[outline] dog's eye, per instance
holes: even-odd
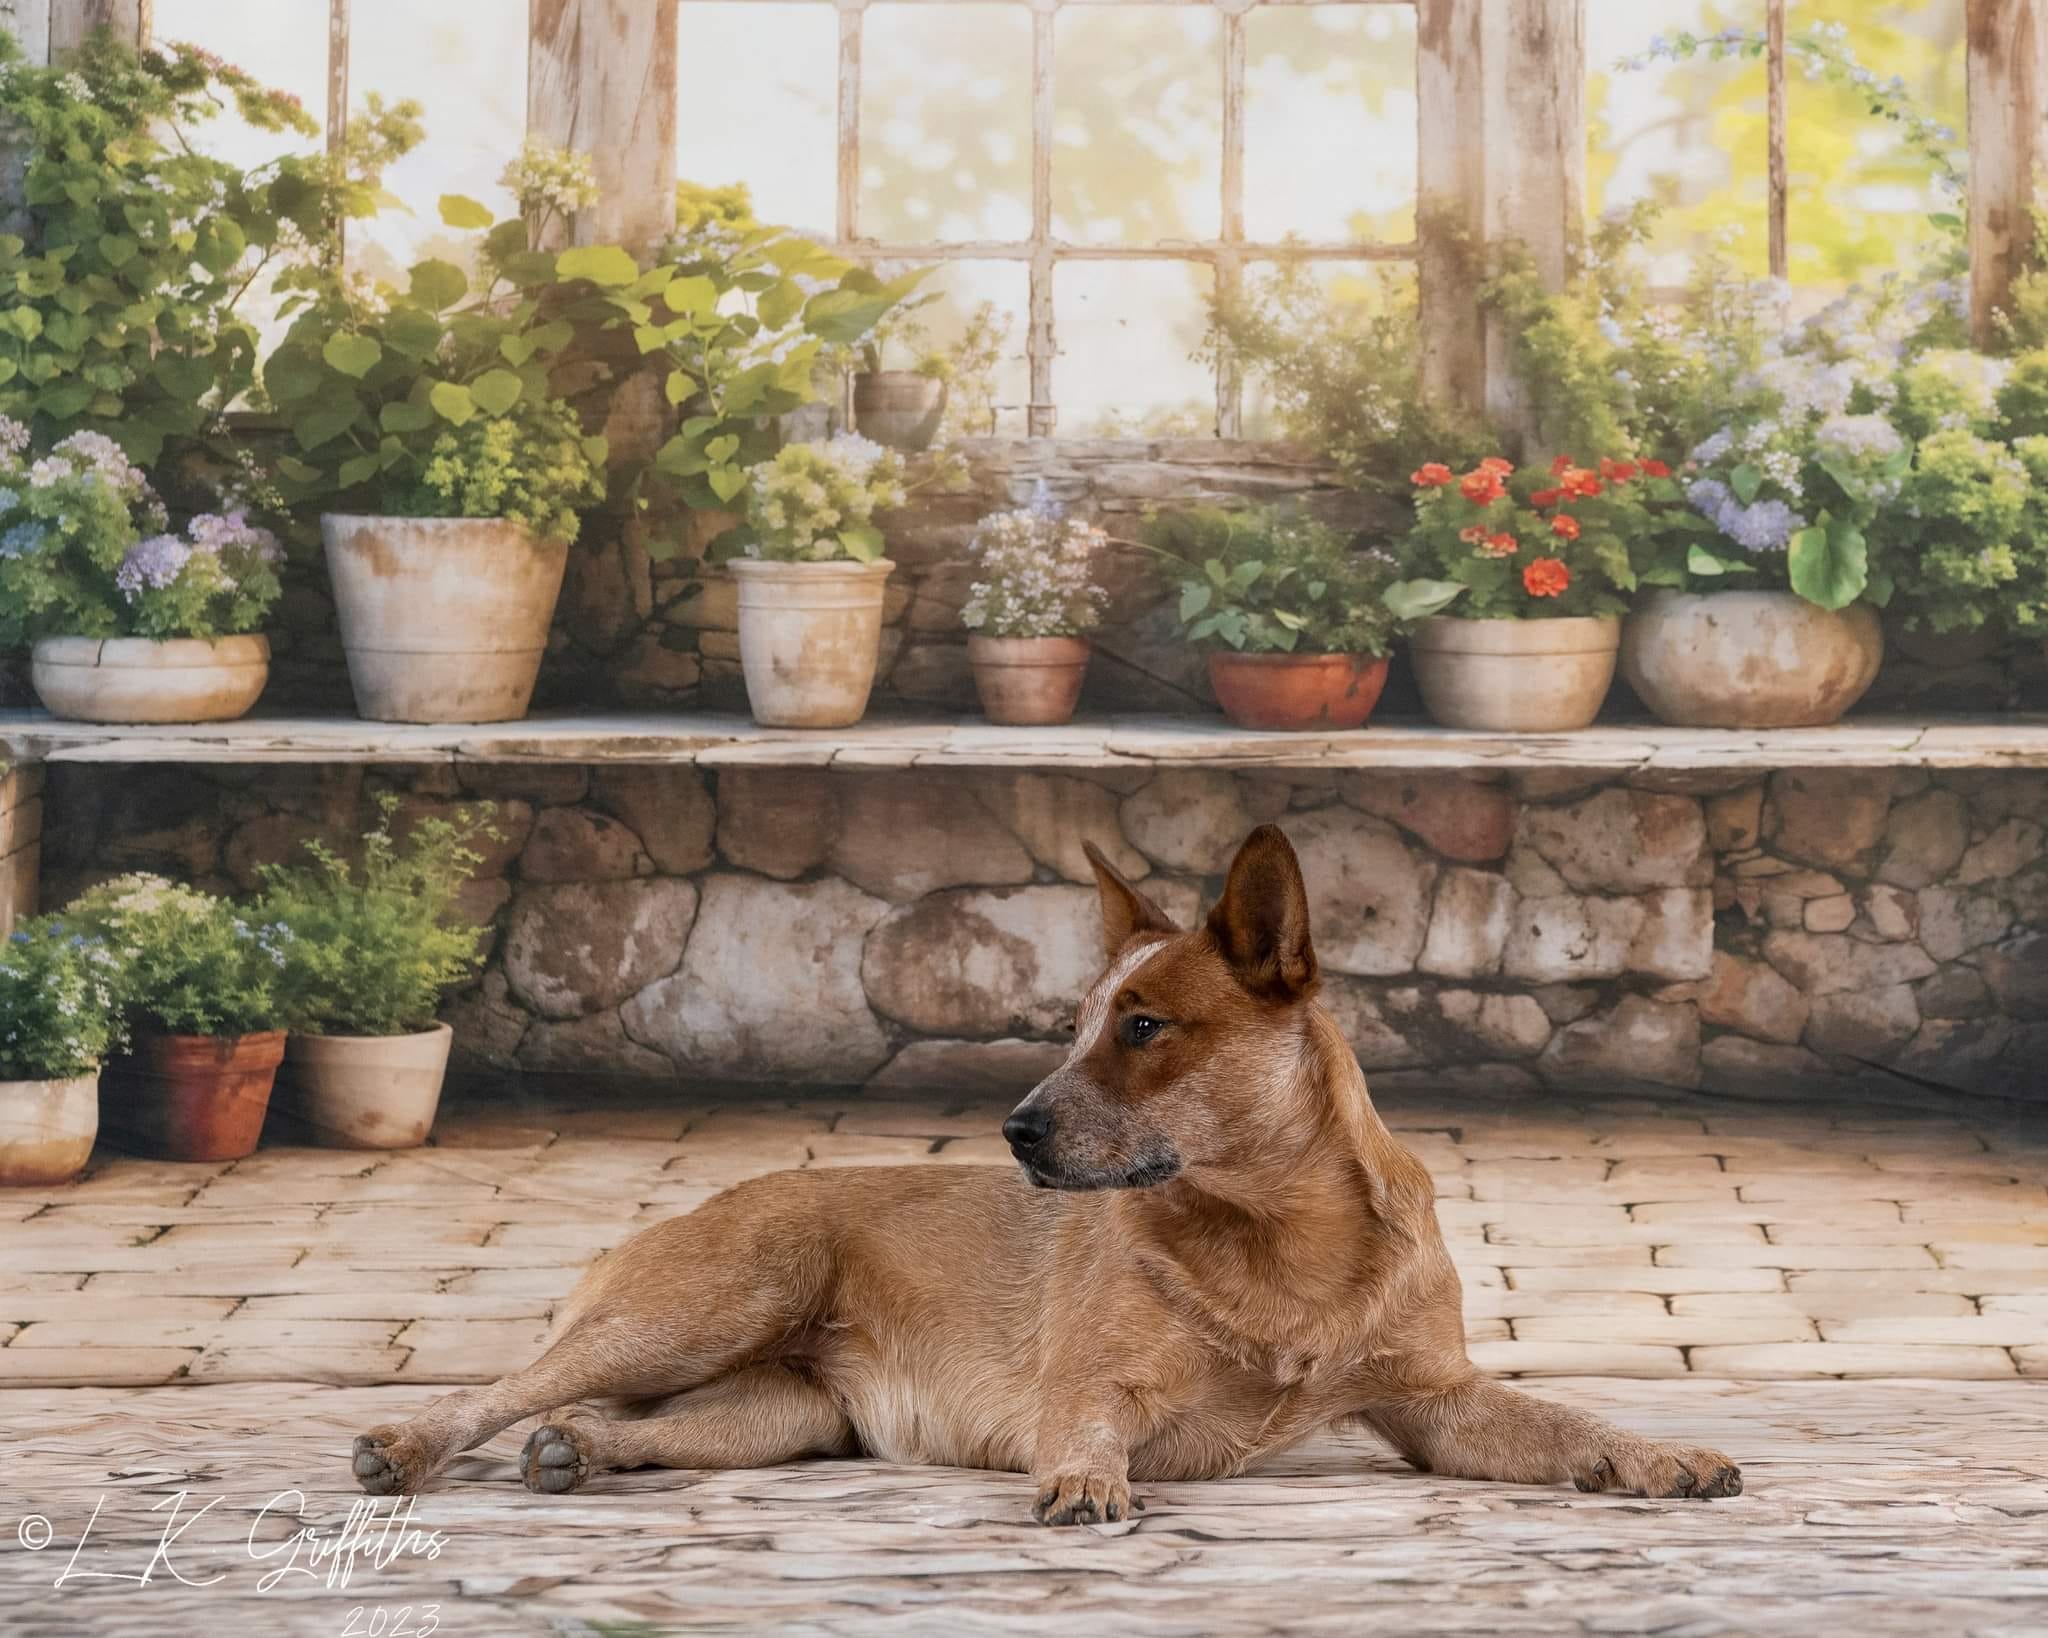
[[[1128,1046],[1142,1046],[1156,1035],[1164,1026],[1164,1021],[1153,1016],[1142,1014],[1133,1014],[1124,1019],[1120,1028],[1121,1039]]]

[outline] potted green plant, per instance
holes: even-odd
[[[420,819],[400,842],[390,832],[398,798],[381,797],[381,820],[363,837],[359,869],[319,842],[307,842],[308,863],[266,867],[251,919],[287,930],[284,986],[293,1026],[286,1045],[277,1111],[290,1125],[324,1146],[371,1149],[415,1147],[425,1141],[438,1108],[453,1034],[436,1016],[445,991],[473,974],[482,960],[481,928],[454,915],[459,893],[482,859],[473,844],[491,834],[488,807]]]
[[[1636,585],[1628,543],[1652,524],[1642,486],[1670,478],[1662,463],[1606,459],[1592,469],[1560,456],[1546,472],[1519,472],[1502,457],[1489,457],[1461,476],[1442,463],[1427,463],[1412,475],[1417,513],[1403,552],[1414,575],[1387,588],[1386,603],[1399,618],[1415,621],[1410,654],[1426,709],[1443,726],[1497,732],[1556,732],[1584,727],[1594,720],[1612,683],[1626,596]]]
[[[1383,600],[1394,563],[1382,552],[1352,550],[1342,534],[1293,507],[1273,506],[1236,511],[1204,506],[1156,516],[1147,526],[1147,544],[1160,554],[1175,590],[1177,616],[1186,638],[1206,649],[1210,683],[1227,717],[1240,727],[1265,730],[1354,729],[1365,725],[1384,688],[1396,622]]]
[[[80,896],[63,914],[83,935],[104,938],[122,964],[120,995],[133,1033],[130,1052],[108,1060],[103,1077],[102,1126],[117,1142],[163,1158],[185,1161],[241,1159],[257,1147],[284,1046],[289,1012],[283,979],[290,929],[254,921],[227,901],[156,877],[131,874],[105,883]]]
[[[262,389],[296,446],[275,463],[288,501],[321,507],[321,533],[358,714],[374,721],[465,722],[518,719],[530,703],[580,513],[605,499],[606,440],[586,434],[571,397],[587,387],[591,369],[568,354],[579,325],[614,313],[605,295],[638,286],[642,271],[616,246],[579,247],[554,254],[529,248],[532,210],[488,229],[476,248],[477,279],[445,259],[425,259],[410,270],[406,287],[366,291],[334,269],[308,281],[284,304],[294,321],[263,369]],[[491,220],[484,206],[446,195],[440,213],[450,227],[482,230]]]
[[[25,426],[0,416],[0,646],[32,642],[32,680],[45,705],[59,717],[112,723],[217,721],[241,716],[256,702],[268,676],[269,648],[258,628],[280,593],[278,542],[239,509],[193,517],[183,532],[170,532],[167,513],[142,473],[109,437],[93,431],[73,432],[40,457],[32,455]]]
[[[977,692],[988,720],[1000,725],[1052,725],[1068,722],[1077,706],[1091,651],[1085,632],[1097,625],[1107,593],[1094,579],[1094,563],[1107,538],[1101,529],[1061,513],[1041,479],[1029,507],[991,514],[980,521],[969,547],[978,575],[961,610]]]
[[[768,726],[823,728],[850,726],[864,715],[878,660],[885,585],[894,565],[886,556],[876,513],[903,505],[912,488],[899,455],[855,434],[791,445],[746,472],[746,523],[717,542],[738,582],[738,636],[749,706],[756,720]],[[945,475],[936,467],[925,483]]]
[[[99,1127],[99,1066],[121,1042],[120,962],[104,939],[82,933],[58,917],[23,920],[0,945],[0,1186],[48,1186],[74,1177],[89,1157]]]
[[[925,329],[917,313],[940,298],[934,292],[902,301],[874,326],[857,350],[858,366],[852,373],[851,407],[854,426],[862,435],[890,448],[913,454],[929,449],[939,434],[948,403],[951,361],[945,351],[925,346]],[[909,367],[888,368],[891,351],[911,357]]]

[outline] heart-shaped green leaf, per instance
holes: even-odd
[[[352,378],[362,379],[382,358],[382,347],[375,339],[364,335],[342,332],[329,337],[322,348],[322,357],[331,368]]]
[[[1792,589],[1806,600],[1833,611],[1847,606],[1863,593],[1869,580],[1866,542],[1860,531],[1845,522],[1824,522],[1796,533],[1788,547],[1788,565]]]
[[[1764,474],[1753,465],[1745,463],[1737,466],[1731,473],[1729,481],[1731,489],[1745,505],[1753,503],[1760,490]]]
[[[430,258],[415,264],[409,273],[409,293],[414,300],[437,313],[461,300],[468,290],[468,279],[460,268],[444,260]]]
[[[494,418],[505,414],[522,396],[522,384],[519,377],[509,370],[495,369],[484,373],[471,384],[470,390],[476,404]]]
[[[348,460],[341,464],[338,475],[339,482],[343,488],[353,487],[366,481],[382,469],[383,462],[381,454],[371,453]]]
[[[499,339],[499,353],[515,368],[523,365],[533,356],[537,345],[529,338],[521,335],[507,334]]]
[[[670,311],[680,316],[691,316],[709,313],[717,306],[718,290],[712,279],[703,275],[687,275],[671,280],[662,291],[663,301]],[[797,293],[797,307],[801,308],[803,298],[800,289]]]
[[[704,454],[713,462],[726,462],[739,450],[740,440],[735,434],[725,434],[707,441],[704,446]]]
[[[872,562],[882,555],[885,544],[881,531],[870,525],[848,527],[838,532],[837,539],[849,557],[859,562]]]
[[[475,416],[477,405],[469,387],[445,381],[435,383],[428,396],[433,411],[456,426],[464,425]]]
[[[711,488],[721,502],[730,501],[745,487],[747,480],[745,472],[740,468],[729,465],[711,467],[706,476]]]
[[[1418,620],[1440,613],[1468,589],[1464,584],[1446,581],[1412,580],[1393,583],[1386,588],[1382,600],[1388,610],[1401,620]]]
[[[632,255],[617,245],[576,246],[564,251],[556,258],[555,273],[562,279],[583,279],[607,288],[631,285],[639,278],[640,269]]]
[[[472,198],[457,194],[442,194],[439,199],[439,212],[442,222],[452,228],[470,230],[490,227],[495,219],[492,210]]]

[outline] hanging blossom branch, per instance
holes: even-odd
[[[1907,145],[1931,167],[1937,187],[1960,202],[1965,186],[1956,130],[1923,112],[1900,76],[1883,79],[1859,61],[1847,41],[1847,24],[1821,22],[1786,42],[1789,59],[1798,62],[1807,81],[1850,87],[1867,100],[1870,114],[1900,126]],[[1644,52],[1617,60],[1616,69],[1625,72],[1639,72],[1658,62],[1677,63],[1703,57],[1714,62],[1737,57],[1764,58],[1769,46],[1764,32],[1730,26],[1705,36],[1684,32],[1653,37]]]

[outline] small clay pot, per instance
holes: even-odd
[[[1241,728],[1276,731],[1351,730],[1364,726],[1381,697],[1389,671],[1389,659],[1345,654],[1244,654],[1225,651],[1208,656],[1208,672],[1212,688],[1229,721]]]
[[[134,1053],[108,1061],[103,1077],[102,1128],[111,1146],[178,1161],[217,1161],[243,1158],[257,1148],[287,1036],[282,1030],[230,1038],[184,1035],[158,1035],[139,1038]]]
[[[1070,721],[1078,702],[1090,655],[1090,645],[1085,638],[1067,636],[1027,637],[970,636],[967,646],[978,696],[989,722],[1000,725],[1059,725]]]
[[[0,1187],[48,1186],[67,1182],[84,1166],[91,1153],[98,1125],[98,1071],[62,1080],[0,1082]]]
[[[276,1125],[287,1140],[348,1149],[398,1149],[424,1144],[438,1109],[452,1041],[451,1026],[439,1024],[425,1031],[392,1036],[329,1036],[295,1033],[290,1036],[276,1102]]]

